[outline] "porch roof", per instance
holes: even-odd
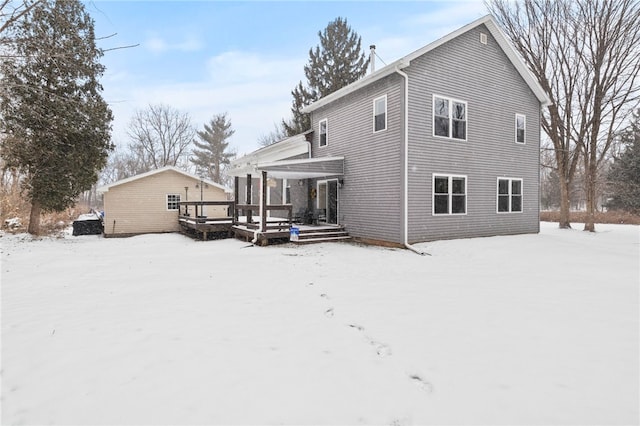
[[[231,161],[228,174],[232,176],[241,176],[254,173],[256,165],[264,163],[281,161],[289,158],[293,158],[303,156],[310,156],[310,144],[307,140],[307,136],[311,131],[293,136],[268,146],[262,148]]]
[[[334,176],[342,176],[344,173],[344,157],[324,157],[322,158],[315,158],[292,160],[285,160],[260,164],[256,165],[259,171],[266,171],[269,176],[277,178],[297,179],[312,178],[318,178]]]

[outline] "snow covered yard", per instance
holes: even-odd
[[[433,242],[419,245],[434,255],[423,258],[409,251],[346,244],[252,247],[238,240],[198,242],[179,235],[152,235],[123,239],[106,239],[96,236],[33,240],[23,235],[2,235],[2,424],[394,424],[637,424],[639,420],[639,227],[622,225],[598,225],[598,234],[557,229],[555,224],[542,223],[542,234]]]

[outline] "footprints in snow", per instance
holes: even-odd
[[[356,324],[349,324],[348,327],[356,330],[361,333],[366,341],[372,346],[373,346],[378,356],[383,357],[387,356],[392,355],[391,348],[386,344],[377,341],[371,338],[364,333],[364,327],[360,325]]]
[[[408,376],[419,388],[428,393],[432,393],[433,391],[433,385],[419,376],[419,375],[412,374]]]
[[[386,344],[375,340],[364,334],[364,327],[356,324],[348,324],[348,327],[355,329],[359,332],[363,334],[364,339],[373,347],[377,355],[381,357],[385,357],[392,354],[391,348]],[[333,307],[329,307],[324,311],[324,315],[328,318],[334,317],[335,312]],[[330,300],[330,297],[326,293],[322,293],[318,296],[326,300]],[[314,282],[310,282],[306,285],[313,286]]]
[[[346,325],[347,327],[356,331],[361,334],[363,338],[369,345],[373,347],[377,355],[382,358],[388,357],[392,355],[392,351],[390,346],[384,343],[373,339],[365,333],[365,329],[362,325],[351,323]],[[432,393],[434,389],[432,384],[416,374],[408,374],[408,378],[419,388],[426,393]],[[334,317],[335,313],[334,308],[331,306],[324,310],[324,315],[328,318]],[[326,293],[322,293],[318,296],[326,300],[330,300],[330,297]],[[309,282],[307,286],[313,286],[314,282]]]

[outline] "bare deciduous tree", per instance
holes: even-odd
[[[571,129],[574,125],[574,98],[572,94],[578,79],[576,63],[577,59],[570,53],[574,35],[564,21],[567,13],[567,7],[562,1],[542,0],[529,0],[514,3],[507,0],[493,0],[486,6],[498,21],[516,49],[520,54],[552,102],[541,116],[541,125],[553,144],[556,170],[559,179],[560,193],[560,216],[559,227],[570,228],[569,207],[570,207],[569,190],[580,158],[578,148],[571,137]]]
[[[640,20],[638,3],[633,0],[525,0],[514,2],[506,0],[490,0],[488,7],[534,74],[552,102],[542,116],[542,127],[553,143],[555,158],[555,167],[560,179],[561,205],[560,228],[569,228],[570,187],[581,160],[585,170],[585,190],[588,215],[585,230],[594,231],[593,219],[596,206],[596,190],[599,170],[618,128],[624,123],[624,113],[637,105],[640,92],[637,82],[640,63]]]
[[[266,134],[262,134],[258,139],[258,143],[260,147],[265,147],[271,145],[284,139],[288,136],[282,126],[278,126],[277,124],[274,124],[274,129],[270,132]]]
[[[144,171],[154,170],[169,165],[174,166],[187,164],[190,147],[196,133],[188,114],[179,111],[169,106],[160,104],[161,105],[151,105],[145,110],[137,111],[129,124],[128,134],[131,139],[130,150],[139,156]]]
[[[574,136],[583,156],[587,216],[584,231],[595,231],[594,218],[596,209],[599,183],[599,172],[616,135],[640,100],[639,76],[640,72],[640,3],[633,0],[582,0],[576,2],[576,19],[574,24],[581,32],[575,40],[575,49],[580,60],[584,86],[578,88],[577,94],[579,103],[581,120],[578,128],[574,130]]]
[[[148,171],[143,164],[141,155],[126,148],[116,147],[109,157],[107,164],[100,174],[100,184],[108,184]]]

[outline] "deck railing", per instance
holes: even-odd
[[[205,223],[218,222],[233,221],[235,214],[235,205],[234,201],[186,201],[182,202],[179,202],[179,219],[191,220],[197,223]],[[227,206],[227,215],[219,217],[207,217],[203,215],[204,206]],[[188,212],[188,206],[194,206],[195,214],[194,216],[190,216]]]
[[[234,224],[243,225],[250,229],[257,229],[261,228],[264,231],[281,229],[290,227],[293,219],[292,210],[292,206],[287,204],[274,204],[265,206],[265,216],[255,215],[253,213],[259,213],[260,207],[259,205],[251,204],[237,204],[234,214]],[[286,218],[278,217],[268,217],[268,211],[286,211]],[[239,220],[241,210],[246,218],[244,221]],[[259,221],[254,221],[254,218]]]
[[[264,217],[260,216],[260,206],[256,204],[237,204],[233,201],[185,201],[179,203],[179,219],[186,220],[199,224],[203,224],[221,222],[230,222],[234,225],[241,225],[245,226],[249,229],[257,229],[261,228],[264,231],[281,229],[290,227],[293,221],[292,206],[288,204],[276,204],[266,205]],[[220,217],[207,217],[203,215],[204,206],[227,206],[227,215]],[[286,212],[286,217],[268,217],[271,211],[282,211]],[[192,217],[188,212],[189,206],[193,206],[196,214]]]

